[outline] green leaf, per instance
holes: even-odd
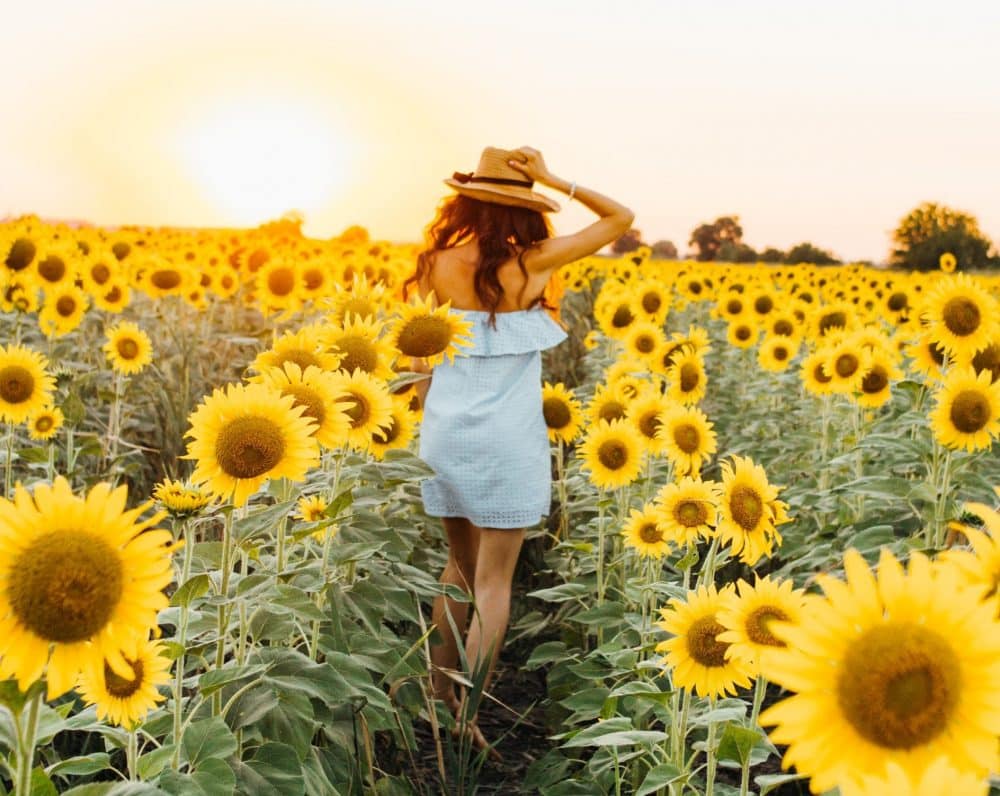
[[[745,727],[730,721],[726,725],[720,738],[717,755],[720,760],[735,760],[742,766],[748,762],[752,750],[757,741],[762,735],[758,730]]]
[[[670,764],[661,764],[654,767],[648,771],[646,776],[636,792],[634,796],[647,796],[672,783],[685,776],[678,768]]]
[[[563,660],[568,657],[566,644],[561,641],[549,641],[536,646],[523,666],[526,669],[533,669],[545,664]]]
[[[159,782],[161,788],[169,793],[178,796],[231,796],[235,793],[236,777],[229,765],[223,760],[215,758],[204,760],[198,770],[191,774],[181,774],[169,768],[162,772]]]
[[[236,520],[233,524],[233,537],[240,545],[266,533],[276,526],[278,522],[286,518],[295,505],[295,501],[285,501],[261,508],[251,512],[244,518]]]
[[[207,594],[210,586],[210,577],[206,574],[199,574],[190,578],[175,591],[171,599],[171,605],[179,607],[189,607],[193,601]]]
[[[544,600],[551,602],[561,602],[582,597],[591,593],[591,589],[589,585],[576,581],[564,583],[554,587],[542,589],[530,592],[526,596]]]
[[[191,724],[184,733],[182,741],[182,756],[192,769],[198,769],[203,763],[225,757],[235,753],[237,749],[236,739],[222,718],[217,716],[198,721]]]
[[[754,782],[760,787],[760,796],[764,796],[784,784],[798,780],[806,779],[805,775],[789,773],[785,774],[761,775],[754,778]]]
[[[606,627],[608,624],[612,624],[624,617],[624,605],[618,602],[607,602],[603,605],[594,607],[572,615],[567,617],[569,621],[578,622],[587,625],[601,625]]]
[[[43,768],[39,766],[33,769],[31,776],[30,792],[31,796],[58,796],[57,790]]]
[[[268,670],[266,665],[256,664],[258,665],[232,666],[227,666],[221,669],[213,669],[202,675],[199,680],[199,686],[202,697],[208,696],[226,685],[257,676]]]
[[[699,559],[698,549],[693,544],[682,558],[678,560],[674,566],[677,570],[682,572],[693,566]]]
[[[632,727],[631,719],[627,717],[616,717],[600,721],[576,733],[561,746],[569,748],[587,746],[629,746],[639,744],[662,742],[668,737],[666,733],[659,731],[651,731],[637,730]],[[564,736],[554,736],[558,738]]]
[[[96,773],[110,767],[110,756],[106,753],[101,752],[83,756],[72,757],[50,766],[46,769],[49,776],[60,775],[82,775]]]
[[[170,760],[173,754],[175,748],[174,744],[166,744],[140,756],[137,761],[136,766],[137,772],[140,778],[146,780],[152,779],[159,775]]]
[[[295,750],[286,744],[274,742],[267,742],[257,749],[250,760],[237,762],[236,775],[244,793],[272,793],[295,796],[305,793],[305,781],[300,760]]]

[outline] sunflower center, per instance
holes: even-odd
[[[77,302],[72,296],[61,296],[56,303],[56,310],[59,315],[63,317],[70,317],[77,310]]]
[[[388,445],[395,441],[399,434],[400,428],[399,423],[394,415],[390,420],[390,425],[386,427],[381,426],[372,432],[372,437],[377,444]]]
[[[117,352],[122,359],[129,360],[135,359],[139,354],[140,349],[136,340],[127,337],[119,340],[116,345]]]
[[[768,314],[773,308],[774,304],[772,298],[769,296],[758,296],[754,302],[754,310],[760,314]]]
[[[703,503],[699,501],[690,499],[678,502],[673,511],[675,520],[681,525],[688,528],[700,526],[707,522],[707,509]]]
[[[835,362],[835,370],[838,376],[842,378],[847,378],[856,373],[860,365],[858,357],[852,353],[845,353],[838,356]]]
[[[700,665],[711,668],[726,666],[725,653],[730,644],[716,640],[719,633],[725,632],[725,628],[718,622],[714,614],[696,619],[689,628],[686,635],[686,642],[689,655]]]
[[[314,291],[324,284],[324,274],[317,268],[309,268],[303,272],[303,282],[307,290]]]
[[[651,353],[655,347],[655,341],[651,336],[645,335],[640,335],[635,342],[635,349],[641,353],[646,354]]]
[[[846,651],[836,686],[838,702],[848,721],[861,736],[878,746],[891,749],[909,749],[926,744],[945,731],[958,703],[961,681],[960,664],[951,645],[935,631],[907,622],[890,622],[869,629],[851,643]]]
[[[637,425],[641,433],[650,440],[655,440],[657,437],[657,433],[661,425],[659,418],[659,412],[654,409],[643,414],[639,419]]]
[[[303,384],[292,384],[282,387],[282,393],[292,395],[294,399],[293,406],[304,406],[303,416],[314,419],[318,427],[322,427],[326,414],[324,401],[317,391],[310,387]]]
[[[90,272],[93,280],[96,284],[101,285],[105,284],[111,278],[111,270],[105,263],[98,263],[92,267]]]
[[[935,342],[932,341],[928,343],[928,350],[932,359],[938,366],[942,366],[945,362],[945,350]]]
[[[263,475],[279,463],[285,451],[285,443],[280,428],[270,419],[257,416],[244,416],[228,421],[218,433],[215,448],[216,457],[222,470],[231,477],[240,478],[253,478]]]
[[[273,295],[282,297],[288,295],[294,291],[295,285],[295,275],[291,268],[277,268],[268,273],[267,284],[269,292]]]
[[[899,312],[906,308],[908,303],[907,294],[900,292],[895,292],[888,298],[887,305],[890,310],[894,312]]]
[[[659,310],[662,305],[662,299],[658,293],[652,291],[644,293],[641,299],[643,310],[649,314],[654,314]]]
[[[54,422],[52,415],[41,415],[36,418],[34,423],[34,427],[37,432],[44,433],[52,429]]]
[[[131,252],[131,246],[126,242],[120,241],[112,244],[112,252],[117,259],[121,261]]]
[[[775,346],[772,353],[776,361],[782,362],[788,359],[789,355],[788,349],[783,346]]]
[[[820,337],[830,329],[836,327],[846,327],[847,320],[844,312],[840,311],[834,311],[823,315],[820,320],[819,325]]]
[[[151,283],[160,290],[170,290],[178,287],[181,282],[181,275],[177,270],[171,269],[154,271],[150,278]]]
[[[570,409],[566,402],[556,397],[551,397],[543,400],[543,414],[547,427],[555,429],[561,429],[568,425],[571,421],[572,417]]]
[[[832,381],[832,377],[826,375],[824,368],[822,363],[817,363],[813,369],[813,376],[816,381],[824,384]]]
[[[735,315],[741,314],[743,310],[743,302],[737,299],[730,299],[726,305],[726,310],[728,314]]]
[[[863,378],[862,383],[862,392],[869,394],[877,394],[886,388],[888,384],[888,374],[882,366],[876,364],[872,368]]]
[[[750,339],[751,335],[751,329],[747,326],[741,325],[736,328],[735,332],[735,336],[737,340],[744,341]]]
[[[624,466],[628,459],[628,452],[624,443],[618,440],[609,440],[604,442],[600,445],[596,456],[603,466],[610,470],[617,470]]]
[[[60,281],[66,273],[66,265],[62,258],[54,255],[50,255],[40,262],[38,266],[38,272],[41,277],[49,282],[55,283]]]
[[[770,623],[775,620],[782,621],[787,621],[789,617],[781,609],[774,606],[762,606],[753,610],[746,618],[745,627],[747,637],[755,644],[778,647],[785,647],[786,643],[773,635],[769,628]]]
[[[56,643],[73,643],[86,640],[98,633],[110,620],[122,596],[124,575],[120,555],[107,541],[91,533],[73,530],[56,530],[39,535],[20,552],[11,568],[6,587],[6,596],[13,612],[22,624],[39,638]]]
[[[29,370],[19,365],[9,365],[0,369],[0,399],[9,404],[17,404],[22,403],[30,399],[34,392],[35,386],[35,378]]]
[[[760,495],[751,487],[741,484],[733,487],[729,501],[730,511],[735,522],[747,532],[753,531],[757,526],[763,515],[764,505]]]
[[[106,302],[113,303],[117,303],[122,297],[122,291],[118,286],[114,286],[104,297]]]
[[[645,523],[638,529],[638,534],[641,540],[647,544],[655,544],[663,541],[663,535],[655,523]]]
[[[674,441],[684,454],[692,454],[698,450],[700,445],[700,435],[698,429],[693,425],[689,423],[680,423],[673,430]]]
[[[399,336],[397,346],[401,352],[408,356],[417,357],[425,357],[437,354],[445,350],[451,341],[451,327],[446,319],[432,316],[426,316],[412,319],[406,323]]]
[[[598,414],[599,418],[608,421],[624,418],[626,414],[626,409],[620,402],[613,400],[609,400],[602,405]]]
[[[942,315],[944,323],[952,334],[963,337],[973,333],[979,328],[981,321],[981,314],[978,305],[968,297],[958,296],[951,299],[944,304]]]
[[[312,352],[302,349],[291,349],[280,354],[280,360],[276,365],[282,368],[285,362],[292,362],[299,366],[302,371],[311,365],[320,367],[321,363],[318,357]]]
[[[369,419],[371,415],[371,409],[368,401],[362,396],[356,393],[349,393],[347,397],[349,399],[345,404],[344,410],[350,419],[350,424],[352,429],[362,428]]]
[[[777,336],[791,336],[794,332],[794,327],[792,323],[786,319],[781,319],[774,324],[773,331]]]
[[[344,356],[338,368],[351,374],[356,368],[368,373],[374,372],[378,364],[378,355],[375,346],[366,337],[351,335],[343,337],[336,341],[336,347]]]
[[[20,271],[28,267],[33,260],[36,254],[36,246],[30,239],[24,238],[18,238],[11,247],[7,255],[5,263],[10,270],[15,272]]]
[[[697,387],[700,381],[700,376],[698,368],[694,365],[690,363],[685,363],[681,365],[680,374],[680,387],[682,392],[691,392]]]
[[[133,671],[133,679],[127,679],[120,676],[105,662],[104,669],[106,691],[112,696],[121,699],[127,699],[140,690],[143,684],[144,667],[141,660],[135,661],[125,658],[126,662],[130,665]]]
[[[612,317],[612,325],[616,328],[625,328],[634,320],[634,316],[627,306],[622,305],[616,309]]]
[[[361,318],[374,317],[376,314],[376,308],[369,300],[362,298],[356,297],[347,300],[344,304],[343,311],[343,316],[345,320],[349,320],[351,316],[360,316]]]
[[[954,426],[963,433],[975,433],[984,427],[990,419],[990,403],[986,395],[976,390],[965,390],[957,394],[952,403],[950,411],[950,418]]]
[[[991,371],[991,381],[994,382],[1000,380],[1000,343],[993,343],[976,353],[972,360],[972,365],[977,374],[987,370]]]

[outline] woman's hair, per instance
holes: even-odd
[[[459,245],[473,238],[478,241],[480,256],[474,279],[474,289],[479,300],[490,312],[489,323],[495,327],[495,315],[504,291],[497,274],[499,266],[511,258],[516,246],[528,248],[553,235],[548,220],[542,212],[524,207],[512,206],[478,200],[462,194],[455,194],[442,202],[433,221],[425,229],[426,249],[418,254],[416,270],[403,284],[403,295],[406,300],[409,285],[418,282],[429,272],[438,251]],[[522,250],[518,255],[518,264],[523,274],[527,277]],[[532,307],[537,303],[548,309],[553,308],[540,296],[532,302]]]

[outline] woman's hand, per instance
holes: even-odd
[[[550,175],[541,153],[536,149],[529,147],[521,147],[511,153],[512,158],[508,160],[508,164],[534,181],[545,182]]]

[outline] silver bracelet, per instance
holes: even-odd
[[[570,189],[568,195],[568,201],[572,201],[576,188],[576,181],[574,180],[571,184]]]

